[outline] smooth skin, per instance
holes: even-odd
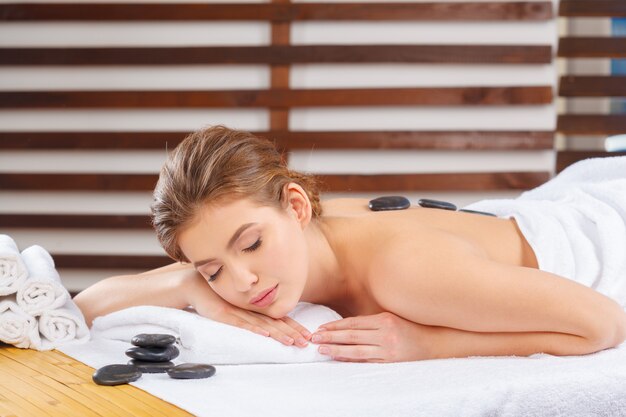
[[[144,278],[168,277],[181,295],[178,300],[173,294],[167,300],[151,298],[150,304],[184,306],[191,305],[202,315],[263,334],[281,341],[285,335],[297,340],[301,336],[320,345],[320,352],[337,360],[365,362],[394,362],[477,355],[527,355],[538,352],[566,355],[587,354],[618,345],[626,338],[626,314],[615,301],[591,289],[567,279],[538,269],[537,258],[513,220],[467,213],[416,207],[400,211],[370,212],[365,199],[337,199],[323,202],[324,215],[319,219],[313,219],[310,201],[300,185],[291,182],[285,188],[283,209],[255,205],[248,198],[203,207],[192,224],[180,233],[179,245],[192,264],[175,264],[142,274]],[[301,301],[326,305],[339,313],[344,319],[324,324],[320,341],[311,338],[306,329],[286,316]],[[74,299],[93,317],[143,300],[122,300],[115,306],[95,307],[96,294],[114,286],[111,282],[95,290],[86,289]],[[265,308],[250,304],[250,298],[277,284],[278,288],[275,300]],[[245,224],[251,224],[228,246],[234,232]]]

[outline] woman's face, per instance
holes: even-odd
[[[219,296],[231,304],[247,310],[255,311],[274,318],[281,318],[295,308],[303,292],[306,281],[308,268],[308,253],[302,223],[298,218],[297,210],[290,206],[282,212],[275,208],[257,205],[249,199],[241,199],[217,206],[206,206],[201,209],[193,223],[180,234],[178,242],[183,252]],[[273,301],[265,307],[249,303],[252,298],[277,285]]]

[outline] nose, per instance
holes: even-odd
[[[240,292],[247,292],[251,290],[253,286],[258,280],[258,276],[249,269],[247,268],[239,267],[233,271],[233,279],[234,285],[236,290]]]

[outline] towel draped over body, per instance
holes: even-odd
[[[462,208],[490,212],[500,217],[514,218],[537,258],[539,269],[567,278],[593,289],[617,301],[622,307],[626,307],[626,156],[586,159],[571,165],[543,185],[523,193],[515,199],[502,199],[482,200]]]

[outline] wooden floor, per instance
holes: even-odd
[[[81,417],[90,416],[191,416],[187,412],[148,393],[128,384],[113,386],[102,386],[95,384],[92,380],[93,369],[56,350],[41,352],[29,349],[22,349],[0,344],[0,417],[15,416],[19,417],[60,416],[64,417],[73,416]]]

